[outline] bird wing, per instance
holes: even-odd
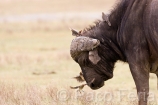
[[[79,82],[84,82],[85,81],[81,76],[77,76],[73,78],[75,79]]]

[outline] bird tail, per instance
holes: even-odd
[[[74,87],[70,86],[71,89],[77,89],[78,87],[79,86]]]

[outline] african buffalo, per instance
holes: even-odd
[[[139,97],[139,105],[147,105],[147,100],[149,92],[149,73],[155,73],[158,77],[158,0],[121,0],[116,7],[112,10],[110,14],[106,15],[103,12],[102,16],[103,20],[100,20],[95,23],[95,25],[85,29],[82,31],[78,32],[72,29],[72,34],[77,37],[72,41],[70,51],[72,57],[80,66],[82,70],[84,78],[89,86],[93,89],[97,89],[103,86],[105,81],[113,77],[113,71],[116,61],[120,60],[128,63],[137,88],[137,92]]]

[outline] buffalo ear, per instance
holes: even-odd
[[[97,64],[101,59],[98,54],[98,53],[97,49],[93,49],[95,50],[89,51],[89,59],[93,64]]]
[[[79,36],[80,34],[81,33],[71,28],[69,29],[72,31],[72,35],[75,36]]]
[[[108,25],[111,26],[111,24],[109,20],[109,16],[105,14],[102,12],[102,17],[103,21],[107,22]]]

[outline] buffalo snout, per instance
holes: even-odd
[[[94,78],[89,84],[88,82],[89,87],[94,90],[101,88],[104,84],[104,81],[100,80],[98,80]]]

